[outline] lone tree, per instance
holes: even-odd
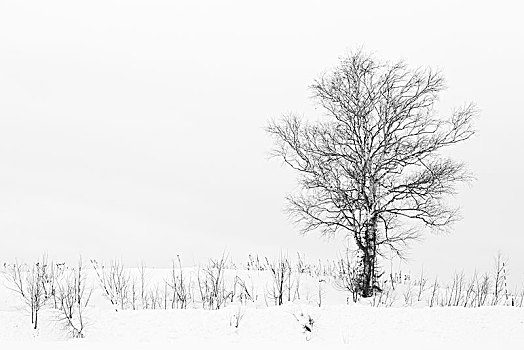
[[[357,280],[361,297],[371,297],[377,288],[378,267],[377,258],[385,255],[387,248],[401,256],[410,241],[419,237],[423,225],[435,229],[442,229],[457,219],[457,210],[446,205],[446,197],[455,193],[455,184],[471,179],[464,165],[443,155],[441,151],[447,147],[469,139],[474,133],[471,122],[477,113],[473,104],[456,109],[448,118],[439,118],[433,107],[444,87],[443,77],[430,69],[411,69],[402,62],[396,63],[381,62],[361,51],[341,59],[339,66],[315,81],[311,87],[315,100],[326,114],[322,120],[307,122],[291,114],[269,123],[266,131],[274,137],[276,143],[271,155],[281,159],[299,174],[300,192],[287,197],[289,214],[301,225],[303,234],[317,229],[327,236],[342,232],[355,240],[358,257]]]

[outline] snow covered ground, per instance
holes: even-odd
[[[524,309],[519,307],[491,306],[476,308],[452,307],[429,307],[422,303],[414,303],[415,306],[373,307],[364,302],[347,305],[345,293],[326,283],[321,287],[322,303],[319,307],[318,280],[310,276],[301,276],[301,298],[277,307],[267,299],[267,289],[270,285],[271,279],[268,271],[227,270],[227,280],[232,281],[234,276],[241,276],[258,296],[256,301],[244,303],[233,302],[218,310],[204,310],[197,302],[190,304],[187,309],[123,310],[116,311],[98,284],[94,271],[90,270],[88,282],[94,286],[93,297],[86,312],[88,323],[84,339],[72,339],[61,322],[57,322],[57,311],[48,306],[41,311],[38,330],[32,330],[29,313],[18,296],[6,287],[5,282],[0,285],[0,349],[114,349],[118,348],[137,349],[205,348],[250,349],[293,349],[297,348],[368,349],[496,349],[504,346],[513,349],[524,349]],[[168,269],[148,269],[148,285],[155,286],[166,281],[170,273]],[[187,275],[194,277],[197,269],[186,269]],[[238,314],[242,316],[236,329],[234,321]],[[312,319],[311,333],[304,328]],[[130,274],[139,273],[135,268]]]

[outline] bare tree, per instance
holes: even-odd
[[[51,295],[51,289],[47,283],[51,279],[48,277],[49,273],[46,255],[44,255],[41,260],[29,266],[16,262],[11,265],[7,266],[6,277],[8,282],[7,287],[18,294],[30,310],[31,314],[31,322],[35,330],[38,326],[38,314],[40,310],[45,304],[47,300]]]
[[[144,262],[141,262],[139,269],[140,283],[140,291],[141,305],[142,309],[148,309],[148,303],[146,289],[147,291],[147,283],[146,268],[144,264]]]
[[[463,303],[464,307],[471,306],[474,301],[475,293],[475,284],[477,283],[478,275],[477,277],[477,272],[475,271],[470,281],[468,282],[467,287],[465,292],[464,301]]]
[[[424,269],[422,268],[420,277],[418,285],[417,301],[420,302],[422,299],[422,295],[426,289],[427,279],[424,275]]]
[[[447,300],[447,306],[459,306],[462,302],[463,295],[463,291],[465,287],[465,276],[464,272],[459,273],[455,272],[453,275],[453,279],[449,294]]]
[[[237,275],[235,278],[233,288],[233,296],[236,296],[240,302],[241,303],[246,303],[247,301],[251,301],[251,302],[255,301],[254,296],[255,298],[255,293],[253,284],[251,281],[251,285],[249,289],[246,283],[242,278]]]
[[[491,288],[491,283],[489,275],[487,273],[483,275],[482,279],[478,279],[476,285],[476,290],[475,305],[479,307],[485,305]]]
[[[58,285],[58,298],[60,302],[60,313],[59,320],[63,322],[74,338],[82,338],[85,336],[84,331],[86,326],[85,311],[91,298],[93,287],[87,287],[86,281],[87,277],[83,269],[82,260],[80,259],[77,267],[67,271]]]
[[[312,124],[292,115],[285,116],[280,120],[270,122],[266,130],[276,140],[272,155],[279,158],[299,174],[300,193],[288,196],[288,212],[302,227],[303,234],[318,229],[327,236],[342,232],[352,238],[360,255],[361,295],[367,298],[373,294],[378,272],[377,257],[382,256],[386,247],[401,256],[411,240],[419,238],[420,232],[417,222],[434,229],[444,228],[457,219],[457,210],[446,205],[447,196],[455,192],[455,184],[471,179],[463,164],[442,155],[441,151],[447,147],[469,139],[474,133],[471,122],[477,111],[472,104],[456,109],[449,118],[439,118],[433,107],[444,87],[444,80],[440,74],[429,69],[410,69],[402,62],[393,64],[380,62],[369,56],[359,52],[342,59],[337,68],[318,79],[311,87],[315,99],[325,113],[325,118]]]
[[[92,259],[91,263],[95,271],[98,278],[99,284],[103,290],[110,302],[115,307],[115,311],[118,311],[118,306],[123,311],[129,303],[132,291],[130,290],[131,286],[131,278],[124,266],[123,263],[116,260],[112,261],[108,272],[102,264],[101,268],[96,260]]]
[[[191,281],[185,277],[181,263],[180,255],[177,255],[178,267],[178,273],[175,265],[175,260],[172,261],[171,277],[170,281],[166,282],[171,289],[172,293],[171,305],[171,309],[178,308],[184,309],[187,308],[191,294]]]
[[[524,305],[524,287],[517,291],[517,289],[514,294],[515,294],[514,298],[513,305],[519,307],[523,307]]]
[[[507,280],[506,282],[507,275],[506,271],[507,267],[507,263],[503,256],[501,252],[498,252],[495,258],[495,261],[493,275],[493,292],[492,305],[498,305],[502,299],[504,294],[505,299],[505,303],[507,303],[508,296],[507,289]]]
[[[334,282],[334,286],[339,289],[349,292],[354,303],[358,300],[359,286],[359,276],[355,265],[353,262],[354,260],[349,251],[347,249],[346,255],[339,260],[337,265],[338,269],[336,278]],[[349,304],[349,298],[348,301]]]
[[[269,270],[271,273],[272,280],[271,287],[267,289],[268,297],[274,300],[275,305],[282,305],[284,301],[284,298],[286,290],[286,285],[289,291],[288,294],[290,300],[291,288],[291,266],[287,258],[281,255],[279,259],[275,263],[270,263],[268,259],[266,258],[267,265],[269,266]]]
[[[213,310],[217,310],[226,305],[228,300],[233,296],[233,292],[226,287],[225,278],[226,265],[228,257],[224,253],[220,259],[210,259],[209,264],[202,269],[203,273],[203,277],[200,276],[200,268],[198,271],[197,278],[202,304],[205,309]]]
[[[431,288],[431,293],[429,302],[429,306],[432,307],[436,305],[438,300],[439,294],[439,287],[438,278],[436,277],[434,282]]]
[[[57,264],[51,262],[46,284],[49,286],[49,290],[50,294],[53,298],[53,307],[58,310],[59,306],[59,301],[57,297],[58,292],[58,288],[57,284],[63,276],[66,267],[65,263],[55,263]]]
[[[137,285],[136,276],[132,275],[134,276],[130,277],[130,291],[131,289],[130,298],[131,306],[133,310],[137,310]]]

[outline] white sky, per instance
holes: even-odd
[[[165,265],[178,253],[187,263],[228,251],[237,260],[245,260],[249,252],[274,255],[283,250],[293,255],[299,250],[311,258],[335,257],[341,241],[326,242],[315,235],[301,238],[282,212],[285,194],[295,189],[294,175],[266,155],[272,143],[263,130],[268,119],[292,111],[312,117],[321,111],[314,109],[307,87],[320,73],[334,65],[340,55],[361,46],[385,59],[404,59],[413,66],[426,65],[442,69],[449,87],[440,99],[443,113],[464,102],[475,101],[482,112],[475,139],[457,149],[454,155],[467,161],[478,180],[469,187],[463,187],[458,198],[465,218],[449,236],[430,236],[412,249],[410,265],[441,273],[489,268],[498,249],[510,258],[512,278],[524,281],[524,239],[521,225],[524,191],[522,89],[524,78],[524,28],[517,2],[496,1],[487,6],[477,1],[440,1],[422,7],[421,2],[333,1],[200,1],[58,0],[40,1],[0,0],[0,260],[28,259],[46,250],[52,257],[121,258],[133,264],[142,259],[151,265]]]

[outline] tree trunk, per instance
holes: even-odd
[[[374,292],[375,285],[376,279],[376,231],[377,229],[376,224],[376,220],[372,219],[369,224],[365,237],[365,241],[364,248],[362,252],[362,258],[361,262],[362,266],[362,270],[360,278],[361,282],[361,293],[362,297],[369,297],[373,296]]]
[[[375,267],[376,257],[373,249],[368,247],[364,253],[362,259],[362,268],[363,266],[361,279],[362,287],[361,285],[362,291],[362,297],[369,297],[373,296],[374,290],[373,290],[375,279]]]

